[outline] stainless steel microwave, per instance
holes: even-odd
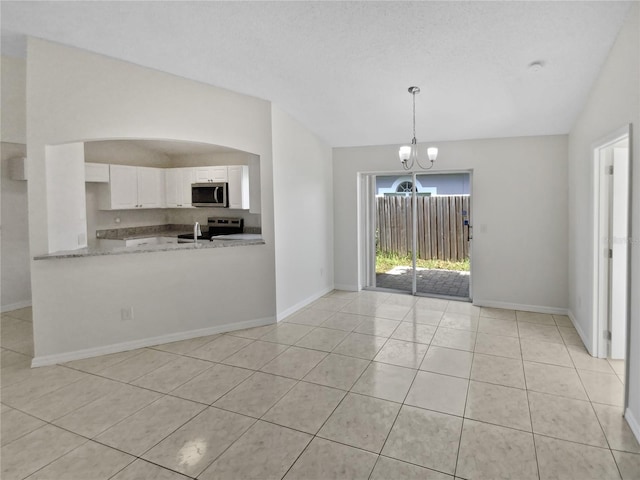
[[[192,205],[195,207],[228,207],[228,200],[227,183],[197,183],[192,185]]]

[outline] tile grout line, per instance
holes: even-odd
[[[387,433],[387,434],[371,471],[368,478],[370,479],[384,449],[391,434],[404,405],[405,407],[405,403],[407,396],[408,396],[420,370],[419,369],[430,347],[430,344],[429,344],[418,367],[415,372],[413,378],[409,387],[403,399],[392,423],[391,427]]]
[[[318,436],[318,434],[322,429],[327,422],[332,416],[347,397],[351,391],[351,388],[359,381],[362,376],[373,362],[373,360],[369,360],[368,364],[363,370],[358,377],[352,384],[345,394],[332,411],[327,417],[322,424],[318,429],[313,435],[311,439],[305,447],[291,464],[286,471],[282,477],[283,479],[298,461],[307,450],[313,441],[317,438],[323,438]],[[325,359],[342,343],[353,330],[351,330],[343,340],[333,347],[332,351],[328,353],[325,357]],[[381,348],[382,349],[387,344],[388,338],[387,339]],[[318,364],[325,360],[320,361]],[[314,369],[318,366],[316,365]],[[307,383],[312,383],[311,381]],[[327,440],[326,438],[322,440]],[[313,369],[309,370],[312,371]],[[376,461],[377,464],[377,458]]]
[[[387,344],[395,331],[401,325],[402,321],[399,321],[399,323],[385,340],[385,341],[382,345],[377,351],[373,359],[367,359],[369,363],[367,365],[362,371],[356,380],[354,381],[340,401],[325,420],[313,436],[311,440],[300,454],[296,459],[289,467],[285,473],[285,476],[291,470],[298,460],[303,454],[311,443],[315,438],[320,438],[326,441],[335,441],[331,440],[318,436],[318,434],[336,411],[343,403],[349,394],[360,395],[356,392],[352,391],[353,387],[357,384],[362,377],[374,362],[375,357]],[[335,349],[345,341],[348,336],[352,333],[356,333],[355,330],[360,324],[350,331],[345,338],[334,347],[332,351],[326,355],[334,354]],[[384,442],[380,452],[375,455],[377,455],[376,460],[369,474],[369,478],[374,470],[380,456],[381,451],[384,447]],[[361,394],[369,398],[374,398],[378,399],[377,397]],[[343,444],[344,445],[353,448],[358,448],[351,445]],[[398,410],[398,414],[396,414],[396,420],[401,408],[401,406]],[[370,453],[374,453],[367,450],[363,450]],[[345,313],[340,311],[336,313]],[[360,358],[358,357],[349,357],[352,358]],[[388,436],[391,430],[390,430],[387,435]],[[333,386],[328,388],[334,388]],[[371,318],[376,318],[375,316]],[[299,381],[304,381],[303,379]],[[307,383],[312,383],[311,381]],[[383,400],[382,398],[378,400]],[[340,443],[339,441],[335,443]],[[326,385],[322,385],[326,387]],[[416,374],[417,376],[417,369]],[[395,418],[394,423],[395,425]],[[415,380],[415,374],[414,377]],[[386,444],[386,438],[385,441]]]
[[[540,463],[538,457],[538,453],[536,441],[536,434],[535,434],[533,418],[531,410],[531,405],[529,397],[529,392],[526,373],[524,367],[524,356],[522,352],[522,339],[520,336],[520,327],[517,321],[516,326],[518,333],[518,340],[520,348],[521,359],[522,367],[522,371],[525,385],[525,389],[527,400],[527,407],[529,414],[529,418],[531,426],[531,436],[533,443],[534,453],[538,478],[539,479],[541,478],[540,469]],[[516,316],[517,319],[517,313]]]
[[[584,384],[583,380],[575,363],[573,356],[570,353],[569,356],[573,364],[581,385],[584,390],[588,400],[589,404],[598,424],[607,444],[608,449],[611,456],[621,479],[623,478],[622,472],[615,456],[608,437],[602,425],[602,423],[593,405],[593,402]],[[563,339],[564,342],[564,336]]]
[[[467,392],[465,398],[465,403],[462,415],[462,423],[460,429],[460,434],[459,438],[453,475],[456,476],[458,472],[458,465],[460,458],[460,452],[462,444],[462,437],[464,429],[465,420],[467,419],[466,412],[469,396],[470,391],[471,379],[476,352],[476,347],[478,339],[478,332],[476,329],[476,334],[473,347],[472,354],[472,358],[471,367],[469,371],[469,377],[467,385]],[[479,330],[479,314],[478,317],[478,324],[477,326]]]

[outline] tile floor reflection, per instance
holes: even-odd
[[[479,307],[465,303],[369,291],[359,293],[334,291],[281,323],[34,369],[29,368],[33,350],[30,308],[2,314],[1,351],[1,479],[84,480],[270,479],[499,479],[640,479],[640,446],[622,417],[624,362],[589,357],[568,317]]]

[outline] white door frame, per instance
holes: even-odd
[[[610,198],[609,186],[605,184],[606,176],[604,175],[606,159],[603,154],[612,151],[614,145],[626,139],[630,142],[631,136],[631,125],[626,125],[594,143],[592,148],[593,156],[593,293],[592,344],[591,352],[595,357],[606,358],[609,354],[610,343],[608,338],[609,324],[609,270],[610,266],[609,255],[610,245],[614,250],[614,254],[626,254],[628,259],[629,243],[626,238],[622,239],[613,238],[613,246],[609,237],[608,226],[606,236],[603,231],[605,227],[604,223],[611,221],[608,213]],[[629,359],[629,327],[630,271],[627,261],[626,278],[626,297],[623,301],[624,314],[626,318],[626,349],[625,358]],[[630,166],[631,148],[629,152],[626,165],[628,178]],[[626,201],[629,206],[630,194],[629,190]],[[631,209],[627,208],[627,217]],[[627,226],[631,225],[628,217]]]
[[[360,196],[360,205],[359,210],[362,210],[363,216],[362,220],[363,228],[359,228],[358,231],[363,233],[361,241],[358,242],[360,246],[359,258],[364,258],[364,261],[360,263],[360,282],[359,288],[361,289],[365,286],[376,286],[376,277],[375,266],[376,251],[375,236],[368,233],[375,232],[376,214],[375,196],[373,194],[375,191],[375,174],[359,174]]]

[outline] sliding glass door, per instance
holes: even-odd
[[[471,173],[464,173],[375,175],[371,185],[371,203],[372,217],[370,232],[375,249],[375,257],[371,257],[375,265],[375,276],[369,285],[378,289],[386,289],[420,295],[451,297],[465,299],[471,299],[470,244],[471,236]]]

